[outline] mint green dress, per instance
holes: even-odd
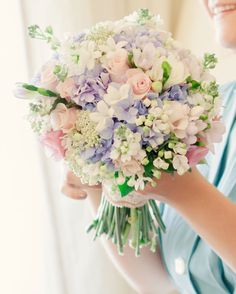
[[[197,293],[204,294],[217,294],[236,293],[236,272],[232,271],[225,263],[211,248],[208,243],[199,237],[198,235],[176,210],[166,204],[162,204],[161,207],[162,216],[167,228],[167,233],[159,233],[162,256],[166,269],[177,288],[182,294],[188,293],[189,294]],[[227,197],[236,204],[236,82],[225,85],[222,89],[223,101],[224,109],[223,116],[226,126],[226,132],[222,142],[217,145],[215,155],[209,154],[207,161],[209,165],[199,165],[200,172]]]

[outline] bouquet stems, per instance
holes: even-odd
[[[128,242],[130,247],[134,249],[136,257],[140,255],[140,251],[143,246],[150,246],[150,250],[154,252],[156,251],[158,234],[158,226],[165,233],[165,225],[162,220],[160,212],[155,200],[148,200],[147,203],[140,207],[133,208],[113,206],[103,195],[101,201],[96,218],[93,221],[91,225],[87,229],[87,233],[94,229],[94,240],[104,234],[105,234],[107,239],[111,239],[114,244],[116,244],[119,254],[123,256],[124,247]]]

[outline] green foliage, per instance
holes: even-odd
[[[169,78],[171,72],[171,68],[170,64],[166,61],[165,60],[162,64],[163,74],[163,86]]]
[[[209,95],[210,95],[214,98],[218,96],[219,96],[219,85],[215,82],[217,81],[213,81],[209,83],[210,84],[205,85],[203,89],[205,92],[206,93]]]
[[[191,84],[190,90],[196,90],[200,88],[201,86],[201,84],[197,81],[192,79],[191,76],[189,76],[186,81],[188,84]]]
[[[204,54],[203,65],[205,69],[214,69],[218,61],[217,56],[216,58],[215,54],[207,53]]]
[[[138,12],[138,23],[142,25],[143,25],[149,20],[153,17],[148,9],[140,9]]]
[[[51,26],[47,26],[43,31],[38,25],[32,25],[28,27],[28,32],[30,37],[33,38],[43,40],[50,44],[51,44],[51,49],[53,50],[57,50],[60,46],[60,44],[57,38],[56,39],[53,33],[53,30]]]
[[[128,185],[128,180],[129,182],[130,177],[126,177],[125,182],[122,184],[118,185],[119,190],[121,195],[121,197],[123,197],[127,196],[130,192],[134,191],[134,187],[132,187]],[[118,176],[118,172],[115,172],[114,177],[117,178]]]
[[[128,62],[130,67],[132,68],[136,68],[136,66],[133,60],[133,54],[134,53],[130,52],[128,54]]]
[[[58,97],[58,94],[49,90],[42,88],[29,84],[23,84],[22,87],[30,91],[37,92],[41,95],[48,97]]]
[[[53,73],[55,74],[55,75],[60,81],[64,82],[66,78],[68,73],[68,69],[67,69],[66,65],[61,65],[57,64],[59,65],[55,65]]]

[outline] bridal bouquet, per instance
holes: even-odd
[[[67,34],[62,40],[56,39],[50,26],[43,30],[36,25],[29,27],[30,37],[44,40],[50,44],[54,53],[49,61],[44,65],[30,83],[18,83],[15,91],[16,97],[28,99],[29,105],[29,120],[32,128],[39,136],[41,142],[53,155],[56,159],[63,159],[72,171],[81,178],[82,182],[92,185],[102,183],[103,193],[97,217],[87,230],[95,230],[95,238],[103,234],[112,239],[121,255],[127,240],[138,256],[142,246],[149,245],[155,252],[159,230],[166,230],[155,201],[138,193],[138,190],[143,190],[146,184],[157,185],[162,173],[176,173],[182,176],[198,163],[202,163],[209,150],[214,151],[213,143],[220,141],[225,128],[219,120],[220,102],[217,84],[209,69],[214,68],[217,61],[213,54],[205,54],[204,58],[198,59],[172,38],[170,33],[162,30],[160,18],[151,14],[148,10],[143,9],[118,21],[99,23],[90,29],[76,34]]]

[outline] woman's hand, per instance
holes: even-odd
[[[67,171],[63,186],[61,190],[63,194],[73,199],[80,200],[87,198],[88,194],[88,192],[86,191],[93,189],[101,189],[101,185],[91,186],[84,184],[81,183],[80,178],[76,176],[73,172],[69,171]]]
[[[176,175],[171,175],[163,173],[161,179],[156,181],[158,185],[154,188],[148,185],[140,193],[144,195],[152,194],[154,199],[164,202],[171,206],[179,212],[191,226],[213,249],[232,269],[236,273],[236,257],[235,253],[236,243],[236,205],[231,201],[204,178],[196,168],[192,168],[192,172],[188,172],[182,176]]]
[[[200,185],[204,182],[206,182],[205,178],[200,174],[196,168],[193,168],[191,172],[187,172],[183,175],[174,174],[170,174],[163,172],[160,179],[155,179],[156,186],[152,188],[151,184],[146,185],[145,190],[139,190],[139,193],[150,198],[150,195],[152,195],[151,199],[152,198],[159,201],[167,203],[171,205],[175,205],[175,201],[180,202],[185,196],[188,197],[191,193],[192,189],[196,189],[196,184]]]

